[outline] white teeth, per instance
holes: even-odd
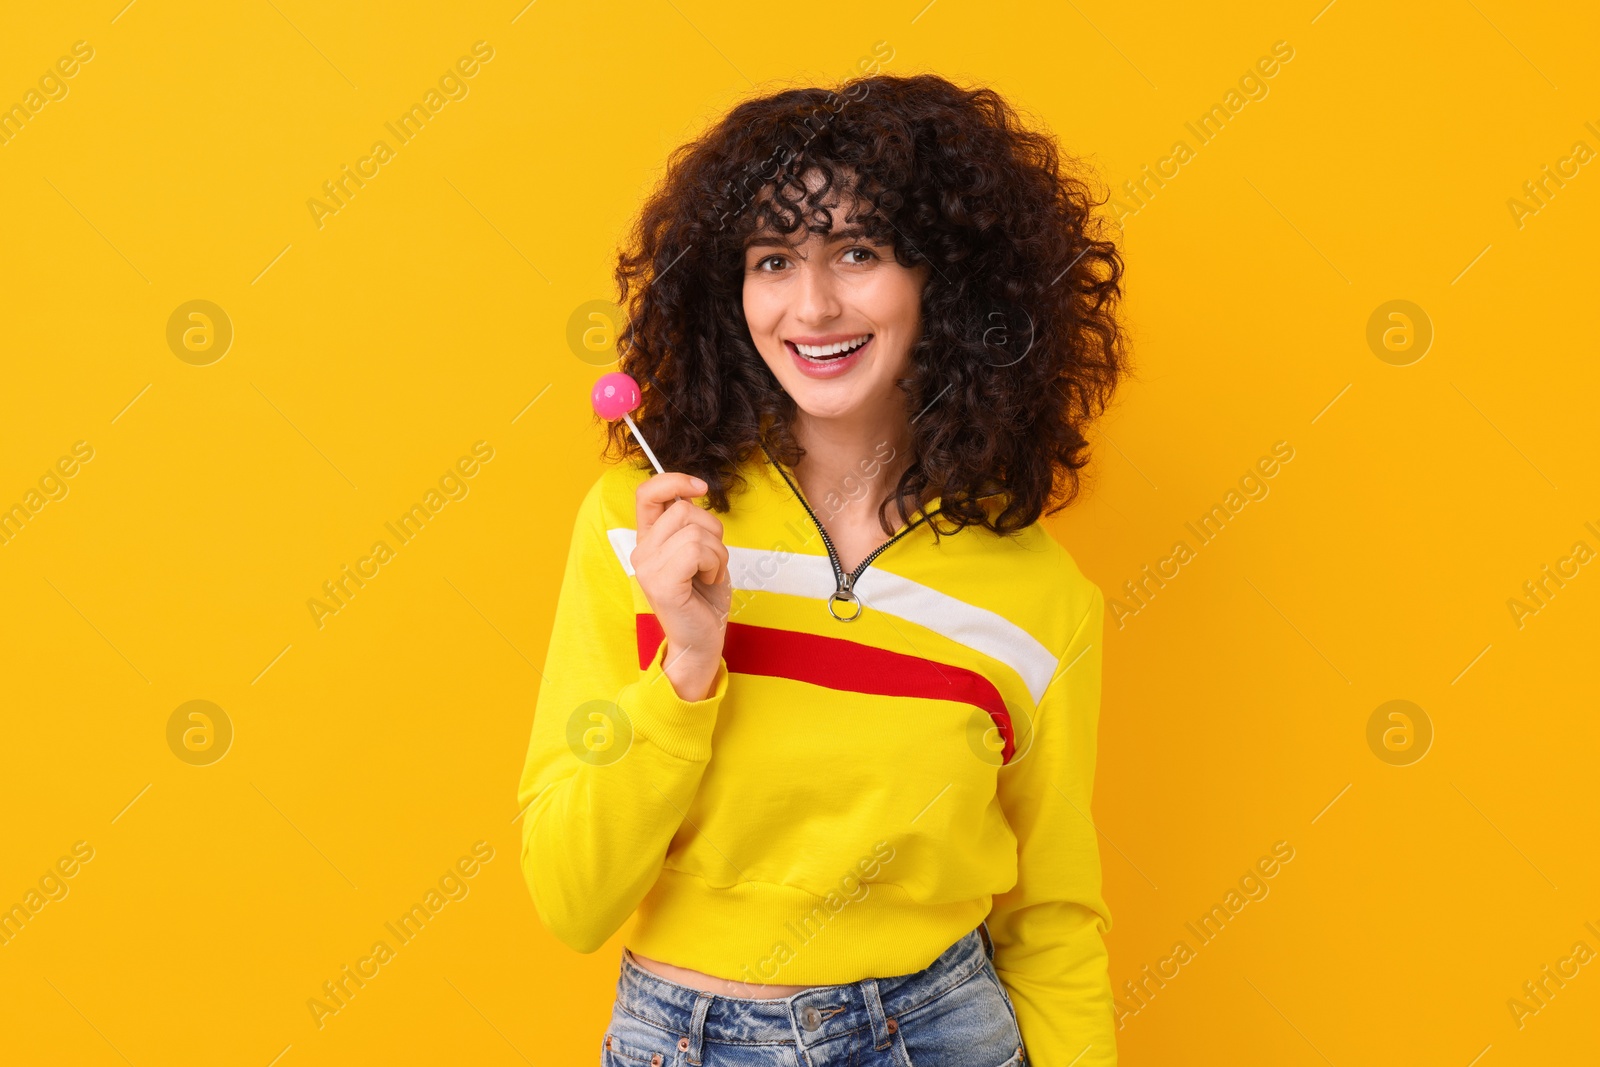
[[[814,359],[824,358],[853,349],[865,343],[872,335],[867,334],[848,341],[825,346],[818,346],[795,344],[796,349],[804,356]]]

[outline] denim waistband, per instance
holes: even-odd
[[[783,998],[744,998],[711,993],[679,984],[640,968],[624,950],[618,983],[617,1006],[632,1015],[671,1032],[686,1035],[679,1047],[689,1053],[688,1062],[699,1063],[703,1042],[745,1043],[798,1042],[802,1048],[870,1026],[876,1048],[887,1048],[893,1032],[890,1021],[945,994],[973,976],[992,959],[993,947],[985,926],[981,924],[949,946],[925,969],[905,975],[863,979],[853,983],[812,987]]]

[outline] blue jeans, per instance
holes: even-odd
[[[602,1048],[601,1067],[952,1067],[1024,1067],[1027,1062],[1013,1007],[992,965],[993,945],[983,924],[956,941],[925,969],[914,973],[811,988],[780,999],[730,997],[686,987],[640,968],[624,949],[614,1008]]]

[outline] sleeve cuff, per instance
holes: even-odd
[[[711,739],[719,706],[726,693],[729,678],[725,659],[720,659],[709,694],[702,700],[688,701],[679,696],[665,672],[665,655],[668,642],[662,639],[650,663],[641,673],[639,680],[626,689],[619,702],[632,719],[634,730],[659,748],[685,760],[706,761],[711,757]]]

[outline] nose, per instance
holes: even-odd
[[[796,285],[796,304],[793,310],[796,320],[810,328],[824,326],[836,320],[842,312],[837,291],[837,281],[828,266],[821,262],[821,255],[813,255],[801,265]]]

